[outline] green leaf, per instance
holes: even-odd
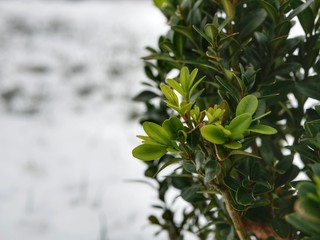
[[[238,204],[246,206],[251,205],[254,201],[254,199],[252,195],[246,188],[242,187],[238,188],[238,189],[236,193],[236,200]]]
[[[163,156],[167,153],[166,148],[166,147],[162,145],[152,144],[142,144],[133,149],[132,154],[135,158],[145,161],[149,161],[154,160]]]
[[[196,169],[195,165],[190,162],[184,161],[182,164],[183,168],[188,172],[191,173],[195,173],[197,172]]]
[[[217,161],[211,159],[211,160],[208,161],[205,166],[205,176],[204,180],[207,184],[208,183],[217,177],[217,174],[219,174],[221,170],[220,166],[217,162]]]
[[[189,75],[189,69],[187,67],[183,67],[180,72],[180,83],[182,88],[185,93],[187,93],[187,83]]]
[[[278,13],[277,14],[277,9],[270,3],[267,1],[263,0],[261,1],[260,2],[260,3],[266,11],[271,19],[272,19],[273,23],[277,23]]]
[[[234,150],[230,152],[228,156],[229,157],[233,155],[241,155],[249,157],[258,158],[256,159],[261,159],[261,157],[245,151],[241,150]]]
[[[195,159],[196,168],[198,172],[203,166],[205,162],[205,160],[204,153],[201,151],[197,151],[195,154],[194,161]]]
[[[164,121],[162,125],[163,129],[166,131],[169,136],[171,140],[176,140],[178,136],[178,133],[181,129],[182,131],[184,127],[181,121],[176,117],[171,117],[171,118]]]
[[[298,15],[304,11],[306,9],[312,4],[313,0],[308,0],[308,1],[296,8],[288,15],[287,19],[291,19]]]
[[[219,33],[219,31],[217,27],[213,24],[206,24],[204,28],[204,30],[207,36],[210,38],[211,42],[214,42]]]
[[[258,100],[256,96],[252,95],[248,95],[241,99],[241,100],[238,105],[236,109],[236,116],[238,116],[244,113],[247,113],[251,115],[252,116],[256,111],[258,107]]]
[[[177,96],[170,87],[165,84],[161,84],[160,87],[162,92],[168,101],[168,103],[172,104],[174,106],[179,106],[179,100]]]
[[[156,97],[159,97],[159,95],[151,91],[146,91],[148,90],[144,91],[139,94],[132,99],[135,101],[142,102],[146,102]]]
[[[223,179],[225,185],[230,189],[235,192],[241,187],[240,182],[235,179],[231,177],[227,176]]]
[[[267,112],[263,114],[258,116],[251,121],[253,122],[259,120],[264,117],[270,114],[272,112],[270,111]]]
[[[240,142],[234,141],[236,142],[232,142],[224,144],[224,147],[231,149],[239,149],[243,146],[242,145]]]
[[[182,189],[181,194],[181,196],[185,201],[190,202],[196,202],[204,200],[204,199],[203,195],[198,193],[200,190],[201,189],[199,185],[194,185],[196,186],[193,186]]]
[[[256,194],[263,194],[269,192],[273,190],[273,187],[269,182],[265,181],[256,181],[253,189],[253,193]]]
[[[200,131],[201,131],[201,134],[206,140],[215,144],[222,144],[226,141],[226,137],[222,130],[218,127],[213,125],[206,125],[202,127]]]
[[[243,27],[240,32],[239,37],[241,39],[243,39],[249,37],[256,29],[262,25],[266,18],[268,14],[267,13],[264,9],[255,9],[255,10],[247,14],[245,18],[240,22],[243,23]]]
[[[195,46],[196,44],[196,43],[194,39],[193,38],[192,28],[190,27],[179,25],[175,25],[177,26],[173,26],[172,29],[176,32],[180,33],[190,40]]]
[[[312,200],[311,199],[303,198],[304,199],[299,199],[295,204],[295,209],[296,211],[300,216],[308,221],[310,221],[319,225],[320,227],[320,214],[319,216],[320,210],[320,205],[319,203]],[[320,233],[320,228],[319,231]]]
[[[269,135],[276,134],[277,132],[277,130],[272,127],[262,124],[258,124],[258,125],[251,126],[248,130],[251,132],[259,133],[260,134]]]
[[[309,194],[316,194],[316,190],[317,190],[315,185],[311,182],[303,182],[299,183],[297,187],[298,191],[298,197],[300,198],[304,197],[308,197]]]
[[[296,82],[295,88],[302,94],[308,97],[320,100],[320,80],[319,76],[316,76],[316,77],[302,81]]]
[[[181,94],[181,96],[185,96],[185,92],[184,91],[180,85],[176,80],[172,79],[167,79],[167,83],[175,90]]]
[[[193,69],[193,70],[188,77],[186,85],[187,85],[186,87],[188,92],[190,91],[193,85],[195,79],[198,72],[198,69],[197,68]]]
[[[290,231],[290,227],[289,227],[288,223],[287,223],[284,221],[277,219],[273,219],[271,225],[273,229],[281,238],[285,238],[289,235]]]
[[[205,40],[209,43],[211,43],[211,39],[203,32],[197,27],[194,25],[192,26]]]
[[[184,159],[180,158],[174,158],[172,159],[171,159],[161,166],[161,168],[158,168],[160,169],[156,172],[155,176],[156,175],[166,168],[167,167],[171,165],[182,161]]]
[[[233,140],[239,140],[239,138],[241,139],[243,133],[248,129],[251,124],[252,120],[251,115],[248,113],[243,113],[232,120],[229,125],[227,129],[231,131],[231,135],[229,137]]]
[[[216,78],[216,79],[221,86],[224,91],[224,92],[228,92],[232,98],[236,101],[239,101],[238,98],[239,95],[237,90],[229,81],[224,79],[217,75]]]
[[[293,214],[286,215],[285,219],[292,225],[296,228],[303,231],[304,232],[313,235],[318,236],[320,235],[320,231],[319,224],[315,224],[307,221],[299,215],[295,213],[291,213]]]
[[[171,145],[171,141],[169,135],[164,128],[157,124],[152,122],[144,122],[143,124],[143,128],[145,132],[146,132],[148,136],[157,142],[164,145],[169,146]]]
[[[151,214],[148,218],[148,219],[151,224],[160,225],[160,223],[156,216],[152,215]]]
[[[159,8],[163,7],[162,6],[166,1],[167,0],[153,0],[154,4]]]

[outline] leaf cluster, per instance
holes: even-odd
[[[133,150],[133,155],[146,163],[146,176],[156,183],[160,203],[155,206],[163,215],[150,217],[151,223],[160,227],[160,231],[166,231],[170,239],[183,239],[186,231],[204,239],[237,239],[246,239],[250,237],[258,239],[301,239],[314,234],[285,216],[297,216],[303,211],[305,205],[297,204],[295,200],[305,197],[298,193],[304,191],[296,177],[302,172],[315,181],[313,165],[320,162],[319,145],[319,106],[306,110],[305,106],[308,99],[320,100],[320,33],[319,0],[305,0],[154,0],[155,4],[167,19],[170,30],[159,38],[157,48],[148,47],[149,54],[144,58],[146,75],[150,81],[143,83],[147,88],[135,97],[147,107],[141,119],[146,136],[139,136],[143,143]],[[183,198],[190,206],[179,213],[173,209],[174,202],[167,203],[166,196],[170,189],[177,189],[177,198]],[[300,36],[290,36],[294,24],[300,24],[303,30]],[[297,155],[304,165],[300,168],[293,163]],[[161,176],[164,168],[171,169],[167,175]],[[173,74],[177,69],[180,75],[169,78]],[[176,214],[183,216],[182,220],[177,220]],[[292,215],[295,210],[298,215]]]

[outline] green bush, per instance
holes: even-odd
[[[320,100],[320,56],[320,20],[319,15],[320,1],[274,0],[154,0],[155,5],[165,14],[170,29],[165,35],[160,36],[157,49],[148,47],[150,54],[145,58],[145,72],[150,81],[145,83],[147,88],[134,98],[145,104],[146,110],[141,120],[146,136],[138,136],[143,142],[133,150],[133,156],[144,161],[148,165],[144,175],[156,183],[159,201],[154,207],[161,211],[161,215],[150,215],[149,219],[152,224],[159,226],[159,232],[167,232],[169,239],[183,239],[187,231],[201,239],[301,239],[309,237],[319,238],[319,232],[314,230],[314,225],[319,223],[320,207],[319,196],[319,179],[314,172],[320,162],[320,106],[305,110],[308,98]],[[176,212],[166,196],[171,189],[176,189],[177,196],[185,200],[189,205],[180,212]],[[296,21],[304,31],[301,36],[288,36]],[[299,173],[306,173],[315,183],[308,182],[296,179]],[[293,162],[296,153],[300,157],[304,167],[297,167]],[[160,171],[170,166],[170,174],[163,176]]]

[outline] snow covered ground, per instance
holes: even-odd
[[[0,1],[0,202],[0,240],[93,240],[154,239],[153,234],[156,229],[148,225],[147,216],[150,211],[150,206],[156,198],[154,193],[145,185],[136,183],[128,183],[126,179],[143,179],[144,164],[131,157],[131,149],[140,142],[134,136],[141,131],[137,120],[130,119],[140,108],[130,100],[141,88],[140,82],[145,79],[141,59],[146,45],[155,45],[158,35],[166,31],[165,20],[150,1],[116,1],[112,2],[92,1]]]

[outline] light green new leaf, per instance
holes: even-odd
[[[152,142],[150,143],[154,142],[153,139],[149,138],[151,137],[141,135],[137,135],[136,137],[141,139],[145,142]]]
[[[164,121],[162,125],[163,129],[166,131],[169,136],[171,140],[176,140],[178,136],[178,132],[181,130],[183,130],[183,125],[180,120],[176,117],[171,117],[171,118]]]
[[[242,145],[240,142],[234,141],[236,142],[232,142],[225,144],[224,143],[224,147],[231,149],[239,149],[243,146]]]
[[[162,92],[170,104],[175,106],[179,106],[179,100],[177,96],[171,88],[165,84],[161,84],[160,87]]]
[[[249,128],[248,130],[251,132],[252,132],[268,135],[276,134],[277,132],[278,131],[274,128],[263,124],[258,124],[260,125],[255,125]]]
[[[229,137],[233,140],[237,140],[241,139],[244,132],[248,129],[251,124],[252,120],[251,115],[248,113],[243,113],[232,120],[229,125],[227,129],[231,131],[231,135]]]
[[[144,130],[150,138],[161,144],[168,146],[172,145],[171,144],[171,140],[168,133],[166,131],[163,127],[155,123],[151,122],[144,122],[143,124],[143,128]]]
[[[180,72],[180,83],[184,92],[187,92],[187,83],[189,75],[189,69],[187,67],[183,67]]]
[[[193,85],[195,79],[198,72],[198,70],[196,67],[190,74],[188,77],[186,85],[188,92],[189,92]]]
[[[132,154],[135,158],[145,161],[149,161],[154,160],[163,156],[167,153],[166,148],[166,146],[155,144],[142,144],[133,149]]]
[[[236,116],[238,116],[244,113],[247,113],[251,115],[252,116],[256,111],[258,107],[258,100],[256,96],[252,95],[248,95],[241,99],[241,100],[238,105],[236,109]]]
[[[201,131],[201,134],[206,140],[215,144],[221,144],[225,143],[226,139],[226,137],[222,130],[218,127],[213,125],[207,125],[203,127],[202,127],[200,131]]]
[[[163,7],[162,6],[166,1],[167,0],[153,0],[154,4],[159,8]]]
[[[174,89],[178,92],[183,96],[185,96],[185,92],[184,91],[180,85],[176,80],[172,79],[167,79],[167,83]]]
[[[199,90],[201,91],[196,92],[196,90],[198,86],[202,81],[205,77],[205,76],[203,77],[196,82],[189,90],[189,97],[190,99],[195,95],[199,94],[199,92],[203,93],[201,92],[205,89]]]

